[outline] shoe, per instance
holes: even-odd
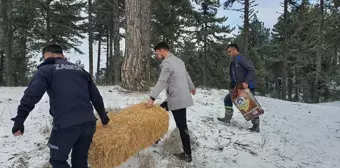
[[[183,152],[184,153],[174,154],[175,158],[176,157],[180,160],[187,162],[190,162],[188,163],[192,162],[192,156],[187,154]]]

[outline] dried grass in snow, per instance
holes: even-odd
[[[151,108],[147,108],[145,103],[140,103],[129,107],[120,111],[119,113],[108,113],[111,121],[108,125],[103,127],[99,121],[97,124],[97,128],[89,153],[89,163],[92,168],[110,168],[118,166],[140,151],[154,144],[156,140],[160,139],[168,131],[169,123],[169,116],[167,112],[159,106],[157,105]]]

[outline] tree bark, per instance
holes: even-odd
[[[135,91],[139,91],[148,90],[148,81],[150,74],[149,64],[150,42],[150,32],[151,24],[150,7],[151,3],[150,0],[125,0],[125,15],[127,24],[126,35],[126,48],[124,60],[122,67],[122,87],[129,90]]]
[[[3,51],[1,49],[0,52],[0,86],[2,86],[4,85],[3,81],[4,82],[3,78],[4,79],[3,73],[4,75],[4,63],[5,55]]]
[[[47,0],[46,3],[46,11],[47,9],[46,14],[46,20],[47,34],[46,41],[49,42],[51,41],[52,37],[51,27],[51,23],[50,4],[52,0]]]
[[[93,76],[93,40],[92,23],[92,0],[88,0],[88,16],[89,24],[88,28],[89,44],[89,72],[90,74],[92,78]]]
[[[110,85],[114,84],[114,70],[115,66],[114,65],[113,44],[113,20],[111,20],[109,28],[110,35],[109,42],[110,55],[109,56],[109,83]]]
[[[4,31],[7,30],[8,24],[7,26],[8,22],[9,21],[3,20],[1,26],[0,24],[0,29],[3,31],[0,43],[0,86],[3,86],[5,84],[4,81],[4,77],[5,73],[4,70],[5,58],[6,42],[7,36],[6,38],[7,33]],[[0,14],[3,18],[3,19],[7,18],[7,10],[6,12],[7,6],[7,0],[2,0],[1,5],[1,9],[2,13]]]
[[[118,85],[120,81],[119,75],[120,71],[119,67],[120,61],[120,42],[119,25],[120,25],[119,20],[119,16],[120,12],[119,8],[119,4],[118,0],[114,0],[113,3],[114,10],[113,11],[113,32],[114,50],[114,61],[113,65],[114,69],[114,80],[113,84]]]
[[[101,53],[101,48],[102,36],[102,32],[99,32],[98,48],[98,52],[97,63],[97,67],[96,80],[97,84],[99,81],[100,67]]]
[[[19,46],[20,46],[19,49],[20,51],[18,56],[17,54],[15,68],[16,72],[15,74],[17,78],[16,82],[18,82],[14,85],[18,86],[22,86],[28,84],[23,80],[25,79],[26,71],[29,70],[27,66],[28,62],[28,58],[26,57],[28,52],[27,51],[27,42],[28,38],[27,37],[29,32],[28,31],[27,27],[24,27],[21,33],[22,36],[20,37]]]
[[[170,22],[172,23],[176,23],[176,19],[177,15],[175,9],[175,5],[177,2],[177,0],[171,0],[170,13]],[[175,33],[170,33],[169,42],[170,40],[170,47],[171,49],[175,49],[174,42],[175,44]]]
[[[291,73],[290,69],[289,72],[290,70],[289,75],[288,82],[288,86],[287,91],[288,89],[287,93],[288,91],[288,101],[292,101],[292,97],[293,83],[292,78],[293,80],[293,73]]]
[[[148,86],[149,83],[150,85],[150,80],[151,76],[150,71],[150,61],[152,53],[151,48],[151,27],[152,29],[151,22],[151,0],[145,0],[141,1],[141,3],[142,7],[141,8],[141,38],[143,39],[141,49],[142,56],[141,54],[142,60],[142,69],[144,69],[144,73],[143,75],[144,79],[142,80],[146,80]],[[174,46],[174,41],[172,41],[172,46]],[[147,86],[145,86],[145,91],[147,88]],[[174,39],[174,34],[173,37]]]
[[[110,66],[109,61],[110,61],[109,57],[110,59],[109,55],[110,57],[110,40],[109,29],[107,32],[106,42],[107,46],[106,61],[106,70],[105,74],[106,78],[106,84],[109,84],[109,74]]]
[[[295,64],[294,70],[295,68],[295,73],[294,71],[295,77],[295,83],[294,84],[295,88],[295,92],[294,101],[297,102],[298,102],[300,97],[299,94],[299,84],[298,69],[296,65]]]
[[[338,55],[338,48],[336,44],[334,47],[334,59],[335,57],[333,65],[333,69],[336,69],[338,65],[339,60]]]
[[[0,51],[0,86],[3,86],[4,85],[3,81],[4,83],[3,73],[4,75],[4,57],[5,59],[4,53],[1,49]]]
[[[242,53],[246,56],[248,56],[248,47],[249,31],[249,12],[250,4],[250,0],[245,0],[244,5],[244,30],[243,41],[243,45],[244,53]]]
[[[278,98],[278,100],[281,96],[282,90],[281,85],[282,87],[282,82],[280,81],[282,81],[278,76],[276,79],[276,98]]]
[[[204,31],[205,31],[204,35],[204,39],[203,56],[203,63],[204,61],[202,69],[203,73],[202,75],[203,77],[203,86],[207,87],[207,68],[206,64],[207,54],[207,27],[208,29],[207,20],[207,12],[208,8],[207,3],[202,3],[203,10],[204,14]]]
[[[282,75],[283,79],[282,86],[282,95],[281,99],[284,100],[286,100],[287,84],[288,69],[287,54],[287,23],[288,17],[287,19],[288,11],[288,0],[284,0],[284,35],[283,58],[283,64]]]
[[[316,73],[314,85],[313,100],[314,103],[319,103],[320,91],[320,82],[322,67],[321,68],[322,56],[322,45],[323,47],[322,40],[322,34],[323,22],[324,18],[323,16],[324,4],[324,0],[320,0],[320,10],[319,19],[318,36],[318,42],[316,56],[317,56],[316,65]]]
[[[9,0],[3,0],[3,7],[4,5],[3,11],[4,35],[5,38],[3,39],[4,41],[5,56],[6,68],[6,86],[13,86],[13,80],[14,70],[12,64],[13,66],[12,49],[13,35],[13,31],[11,21],[12,13],[13,1]]]

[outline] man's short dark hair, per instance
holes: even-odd
[[[154,50],[164,49],[169,50],[169,47],[167,43],[165,42],[161,42],[157,44],[154,48]]]
[[[227,50],[229,48],[235,48],[238,52],[239,50],[239,48],[237,44],[230,44],[227,46]]]
[[[56,44],[50,44],[46,46],[45,46],[42,51],[43,54],[47,52],[50,52],[56,54],[63,54],[63,51],[61,46]]]

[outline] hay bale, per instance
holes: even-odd
[[[151,108],[147,108],[145,103],[140,103],[124,109],[118,113],[109,113],[110,123],[106,126],[103,127],[99,121],[97,124],[97,128],[89,153],[89,164],[94,168],[110,168],[118,166],[140,151],[154,144],[156,140],[160,139],[168,131],[169,125],[169,115],[164,109],[157,105]]]

